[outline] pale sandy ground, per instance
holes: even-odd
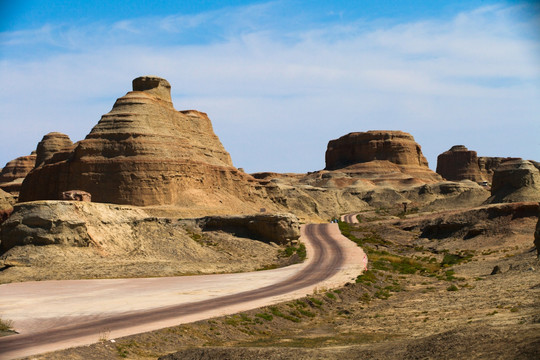
[[[310,240],[303,227],[301,240],[306,244],[308,258],[304,263],[273,270],[246,273],[139,279],[75,280],[16,283],[0,285],[0,313],[3,319],[12,320],[16,331],[22,334],[28,334],[69,324],[102,318],[110,316],[154,309],[170,305],[190,303],[260,288],[282,281],[296,274],[312,262],[313,247]],[[15,352],[0,354],[0,360],[24,356],[97,342],[101,337],[114,338],[242,311],[301,297],[323,288],[339,287],[352,280],[366,268],[367,258],[362,250],[340,234],[337,224],[328,224],[331,236],[338,242],[346,256],[345,262],[339,273],[322,283],[296,290],[286,294],[248,302],[218,310],[213,310],[186,316],[178,317],[139,326],[134,326],[110,332],[105,328],[93,335]],[[9,341],[7,337],[2,341]]]

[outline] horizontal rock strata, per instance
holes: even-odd
[[[36,154],[32,153],[31,155],[23,156],[17,158],[7,163],[0,173],[0,189],[16,195],[19,193],[23,180],[27,175],[34,167],[36,159]]]
[[[65,154],[64,157],[67,158],[67,155],[73,150],[74,146],[68,135],[56,132],[52,132],[45,135],[42,139],[37,145],[35,167],[39,167],[51,161],[56,154],[57,158],[56,161],[60,160],[59,159],[60,153]]]
[[[86,191],[92,195],[92,201],[145,206],[155,205],[206,206],[217,208],[225,208],[230,204],[252,203],[258,192],[255,188],[256,180],[233,167],[230,157],[214,132],[210,120],[206,114],[198,111],[176,111],[171,103],[170,85],[166,80],[155,77],[142,77],[133,80],[133,90],[117,100],[112,110],[103,116],[99,122],[66,158],[54,162],[54,157],[30,173],[23,184],[20,201],[59,199],[62,192],[74,189]]]
[[[477,182],[481,182],[486,181],[479,167],[479,162],[476,151],[468,150],[464,145],[456,145],[447,151],[439,155],[437,159],[437,167],[436,172],[446,179],[454,181],[465,180],[469,180]]]
[[[384,173],[397,175],[402,177],[399,173],[425,181],[436,181],[441,180],[440,176],[429,169],[427,160],[421,152],[421,148],[410,134],[400,131],[368,131],[350,133],[328,143],[326,154],[326,170],[350,169],[359,176],[369,176]]]

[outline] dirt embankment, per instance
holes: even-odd
[[[298,218],[288,214],[282,214],[236,217],[233,226],[219,228],[226,223],[223,217],[214,219],[222,220],[209,229],[203,228],[200,219],[184,220],[176,218],[158,218],[149,216],[142,208],[122,205],[60,201],[38,201],[15,205],[15,211],[8,220],[1,225],[0,258],[0,283],[35,280],[146,277],[241,272],[284,266],[299,260],[294,254],[298,248],[292,242],[299,237]],[[253,227],[264,222],[264,232],[249,232],[248,225]],[[212,218],[205,218],[203,223],[207,225]]]
[[[229,316],[179,326],[111,341],[105,333],[99,344],[39,356],[34,359],[95,359],[108,358],[153,359],[161,356],[165,359],[262,359],[417,359],[428,358],[535,359],[540,356],[540,284],[538,275],[540,264],[532,250],[536,216],[494,218],[481,220],[498,222],[504,231],[480,234],[464,239],[466,232],[456,232],[445,237],[421,237],[421,228],[411,227],[406,231],[394,221],[382,221],[399,215],[365,212],[360,217],[363,222],[354,226],[342,225],[342,231],[364,247],[370,259],[369,271],[341,289],[320,289],[306,298]],[[447,219],[451,214],[402,214],[402,221],[416,224]]]

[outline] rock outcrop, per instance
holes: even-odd
[[[67,159],[67,155],[73,150],[74,146],[68,135],[56,132],[52,132],[47,134],[46,134],[38,144],[36,151],[36,158],[35,167],[39,167],[51,161],[54,155],[58,153],[57,157],[62,153]],[[65,160],[57,158],[57,159],[56,161]]]
[[[124,205],[67,201],[36,201],[15,204],[13,213],[0,227],[0,283],[19,281],[54,279],[139,277],[144,276],[170,276],[182,274],[251,271],[270,265],[286,265],[290,261],[279,256],[280,248],[259,240],[282,242],[297,235],[298,221],[294,216],[284,215],[270,216],[261,218],[253,217],[238,221],[213,219],[180,220],[176,218],[158,218],[150,216],[142,208]],[[264,235],[252,238],[235,237],[230,233],[219,231],[222,224],[228,231],[234,222],[235,232],[251,235],[256,232]],[[202,232],[198,223],[204,223],[207,229]]]
[[[23,180],[27,175],[34,167],[36,159],[36,154],[32,153],[31,155],[23,156],[17,158],[7,163],[0,174],[0,188],[12,194],[16,195],[19,193]]]
[[[521,202],[509,204],[496,204],[486,205],[461,211],[449,211],[436,214],[427,219],[420,220],[413,218],[396,221],[396,225],[401,228],[409,231],[413,230],[420,234],[420,238],[441,239],[452,237],[467,240],[481,235],[489,237],[504,234],[508,229],[508,223],[517,219],[526,218],[535,218],[540,210],[540,205],[536,202]]]
[[[538,215],[538,219],[534,235],[534,244],[536,248],[537,252],[537,256],[540,260],[540,211],[539,209]]]
[[[88,193],[84,191],[78,190],[73,190],[69,191],[66,191],[62,193],[62,200],[78,201],[91,202],[91,194]]]
[[[15,198],[10,194],[0,189],[0,224],[6,220],[9,217],[13,210],[13,206],[15,202]]]
[[[143,206],[164,205],[174,205],[186,208],[204,208],[205,212],[216,213],[220,209],[245,210],[251,203],[251,211],[259,208],[255,203],[257,183],[255,179],[233,167],[230,156],[214,133],[210,120],[206,114],[198,111],[176,111],[172,105],[170,93],[170,85],[166,80],[156,77],[145,76],[133,80],[133,91],[118,99],[109,113],[105,114],[84,140],[80,141],[66,159],[51,160],[31,172],[25,180],[21,190],[20,201],[59,199],[63,191],[78,189],[91,193],[93,201]]]
[[[326,165],[325,170],[339,170],[347,169],[347,173],[354,173],[360,177],[401,178],[405,175],[424,181],[432,182],[441,180],[440,176],[429,169],[427,160],[422,154],[420,145],[416,143],[412,135],[401,131],[369,131],[350,133],[328,143],[326,154]]]
[[[439,155],[437,159],[437,167],[436,172],[446,179],[451,181],[470,180],[476,182],[488,181],[484,177],[479,166],[479,160],[476,151],[468,150],[464,145],[455,145],[449,150]]]
[[[235,236],[252,238],[261,240],[267,242],[273,242],[279,244],[286,244],[291,240],[298,239],[300,235],[300,226],[298,218],[291,214],[254,214],[256,215],[236,216],[210,216],[195,220],[197,224],[203,231],[221,230],[235,235]]]
[[[493,181],[491,189],[491,196],[488,201],[491,203],[528,201],[540,201],[540,171],[529,161],[519,159],[502,162],[496,169],[493,176]]]

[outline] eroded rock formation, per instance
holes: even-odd
[[[231,233],[237,236],[253,238],[269,242],[273,242],[279,244],[285,244],[291,240],[298,239],[300,235],[300,226],[298,218],[291,214],[255,214],[257,215],[237,216],[212,216],[206,217],[196,220],[199,227],[205,231],[219,230]]]
[[[447,151],[439,155],[437,159],[437,167],[436,172],[446,179],[454,181],[469,180],[477,182],[481,182],[485,180],[479,166],[479,162],[476,151],[468,150],[464,145],[456,145]]]
[[[56,153],[57,158],[60,154],[60,153],[65,154],[65,158],[73,149],[74,145],[69,136],[61,133],[56,132],[52,132],[45,135],[42,140],[38,143],[36,151],[36,158],[35,167],[39,167],[51,161],[51,160]],[[56,161],[62,160],[58,157]]]
[[[402,174],[424,181],[440,181],[441,177],[429,169],[427,160],[422,154],[420,145],[416,143],[412,135],[401,131],[369,131],[350,133],[328,143],[326,154],[326,170],[347,169],[347,173],[354,173],[360,177],[398,178],[403,178]]]
[[[197,272],[203,273],[253,271],[267,265],[280,263],[279,248],[251,238],[239,238],[221,231],[202,231],[196,226],[189,226],[194,221],[149,216],[147,212],[138,207],[123,205],[67,201],[36,201],[15,204],[13,214],[0,227],[0,282],[52,279],[137,277],[144,276],[169,276]],[[275,218],[275,227],[279,230],[285,216]],[[247,221],[242,224],[248,226]]]
[[[536,248],[537,252],[537,256],[540,260],[540,210],[539,208],[538,215],[538,219],[534,235],[534,244]]]
[[[529,161],[519,159],[502,162],[496,169],[494,173],[490,199],[488,201],[492,203],[507,202],[532,201],[540,201],[540,171]]]
[[[0,224],[6,220],[9,217],[13,210],[13,206],[15,202],[15,198],[10,194],[0,189]]]
[[[36,154],[32,153],[31,155],[23,156],[17,158],[7,163],[0,174],[0,188],[10,193],[17,195],[21,187],[21,184],[23,180],[27,175],[34,167],[36,159]]]
[[[63,191],[78,189],[92,193],[92,201],[144,206],[155,205],[175,205],[188,208],[200,207],[213,213],[218,209],[245,209],[247,204],[258,209],[253,200],[257,192],[255,179],[233,167],[230,156],[214,133],[211,122],[206,114],[198,111],[176,111],[172,105],[170,93],[170,83],[158,77],[146,76],[133,80],[133,90],[117,100],[110,112],[102,116],[101,120],[67,157],[55,161],[54,156],[49,162],[31,172],[23,183],[20,201],[59,199]]]

